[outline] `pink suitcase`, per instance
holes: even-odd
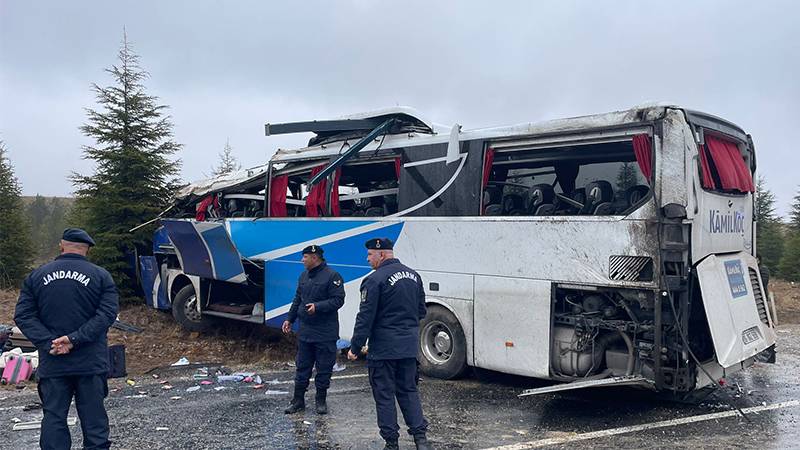
[[[25,381],[29,379],[33,371],[32,366],[27,358],[16,356],[11,356],[8,360],[2,374],[0,381],[3,385],[12,384],[16,384],[21,381]]]

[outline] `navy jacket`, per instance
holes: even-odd
[[[357,356],[369,338],[368,360],[378,360],[412,358],[417,356],[419,341],[419,322],[426,316],[425,295],[421,277],[415,271],[400,263],[399,259],[387,259],[376,270],[361,282],[361,301],[351,344],[351,351]]]
[[[329,267],[326,262],[322,263],[309,271],[304,271],[299,278],[296,293],[289,311],[287,320],[292,324],[299,318],[300,324],[298,338],[305,342],[318,342],[335,341],[339,339],[339,331],[338,310],[344,305],[345,293],[343,280],[339,273]],[[306,304],[315,303],[315,312],[312,316],[307,313]]]
[[[37,375],[41,378],[64,376],[104,374],[108,372],[107,331],[116,319],[118,308],[118,294],[112,277],[106,270],[93,264],[80,254],[61,254],[53,261],[34,270],[24,281],[16,307],[14,320],[21,331],[38,349],[40,361]],[[64,335],[68,336],[74,347],[67,355],[50,355],[51,341]]]

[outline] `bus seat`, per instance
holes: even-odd
[[[614,204],[610,202],[605,202],[596,206],[594,213],[594,215],[612,215],[615,211]]]
[[[524,200],[521,195],[513,194],[508,194],[503,197],[502,204],[503,210],[503,214],[507,215],[511,215],[512,211],[519,210],[524,211]]]
[[[364,214],[368,217],[380,217],[384,215],[384,211],[382,207],[369,207],[371,208],[367,208]]]
[[[604,206],[603,210],[607,211],[611,204],[614,198],[614,193],[613,188],[610,182],[603,180],[597,180],[586,185],[587,200],[581,212],[583,214],[591,214],[600,215],[597,211],[598,207],[608,202],[609,206]],[[604,214],[611,214],[607,212]]]
[[[534,215],[540,216],[547,215],[554,215],[556,210],[556,208],[554,204],[543,204],[539,206],[538,206],[534,212]]]
[[[537,184],[532,186],[528,192],[528,196],[526,199],[526,210],[536,215],[541,215],[537,212],[540,206],[547,205],[553,206],[553,212],[554,208],[555,192],[552,186],[548,184]]]
[[[501,216],[503,211],[502,205],[498,204],[491,204],[487,206],[486,206],[485,210],[484,215],[489,216]]]
[[[483,203],[485,205],[496,204],[500,204],[502,199],[502,190],[497,186],[489,186],[484,190]]]
[[[649,186],[643,185],[637,185],[631,187],[626,190],[625,196],[628,208],[638,203],[649,194],[650,190]]]

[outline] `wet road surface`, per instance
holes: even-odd
[[[629,388],[611,388],[550,394],[520,398],[516,396],[525,388],[545,386],[547,382],[483,372],[466,379],[447,381],[424,378],[420,385],[424,411],[430,423],[429,437],[438,449],[538,448],[681,447],[800,448],[800,325],[780,326],[778,364],[760,364],[728,378],[727,390],[738,407],[768,409],[747,413],[747,419],[725,412],[731,410],[729,397],[717,391],[698,404],[682,404]],[[349,364],[346,370],[334,374],[329,397],[330,415],[318,417],[313,411],[313,387],[307,395],[307,412],[289,416],[282,414],[291,397],[293,371],[261,373],[265,381],[278,381],[256,391],[248,384],[210,385],[192,393],[185,390],[197,384],[191,377],[193,370],[163,373],[158,381],[148,376],[136,377],[137,386],[126,386],[123,380],[112,380],[109,387],[118,389],[107,400],[112,436],[116,448],[145,449],[250,448],[289,449],[364,449],[383,448],[375,420],[374,404],[363,364]],[[23,411],[24,406],[38,401],[35,389],[15,390],[4,389],[0,391],[0,440],[3,448],[37,448],[39,430],[11,431],[14,417],[25,421],[41,418],[41,410]],[[413,443],[401,424],[401,448],[413,448]],[[80,427],[71,427],[74,446],[80,447]],[[174,388],[163,391],[160,381],[166,379]],[[691,423],[659,422],[679,419]],[[706,416],[721,412],[724,417]]]

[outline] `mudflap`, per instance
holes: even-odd
[[[235,283],[243,283],[247,281],[240,255],[223,223],[211,222],[199,222],[191,220],[168,220],[162,219],[161,223],[168,234],[174,247],[184,273],[197,276],[203,279],[211,279]]]
[[[696,271],[699,281],[705,309],[718,363],[724,368],[728,368],[758,354],[776,343],[776,337],[757,267],[756,259],[743,251],[735,254],[710,255],[697,265]]]
[[[613,377],[596,380],[577,381],[532,389],[527,389],[517,396],[521,397],[549,393],[588,388],[605,387],[634,386],[651,389],[655,388],[654,382],[643,377],[637,375],[635,376],[627,376]]]

